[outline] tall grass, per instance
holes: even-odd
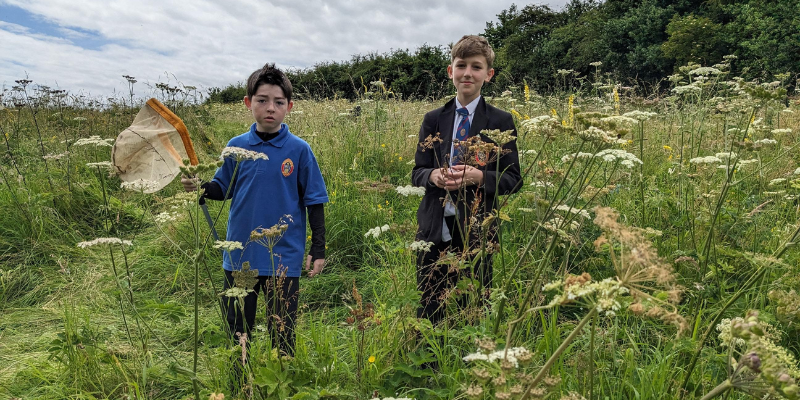
[[[786,97],[782,82],[765,84],[728,77],[723,66],[715,71],[688,66],[673,77],[673,91],[661,97],[640,98],[609,82],[592,82],[544,97],[518,87],[488,101],[515,114],[525,186],[519,194],[505,198],[490,217],[499,223],[500,249],[484,244],[474,249],[479,255],[494,250],[495,274],[488,305],[466,280],[452,293],[446,321],[436,326],[414,317],[420,294],[416,291],[414,239],[417,196],[404,196],[394,188],[408,184],[422,115],[442,103],[396,101],[387,90],[365,93],[360,101],[298,101],[287,121],[293,132],[310,143],[321,165],[331,201],[326,205],[328,268],[318,277],[302,280],[296,356],[282,359],[269,341],[267,314],[259,312],[249,352],[246,379],[233,382],[230,365],[242,350],[228,338],[219,306],[221,253],[210,246],[209,231],[196,206],[175,183],[152,196],[120,189],[120,180],[95,163],[109,160],[108,141],[129,124],[135,113],[134,78],[124,100],[93,101],[25,83],[1,97],[0,132],[4,138],[0,180],[0,231],[0,395],[12,398],[241,398],[533,398],[654,399],[771,396],[796,398],[797,363],[786,355],[798,353],[797,240],[800,192],[797,101]],[[202,162],[213,163],[229,138],[247,130],[251,119],[243,105],[198,105],[181,102],[178,90],[163,89],[163,99],[187,123]],[[75,246],[99,237],[130,240],[133,246],[114,244],[92,250]],[[208,202],[222,235],[229,206]],[[389,226],[376,237],[365,235],[371,228]],[[198,171],[207,180],[213,170]]]

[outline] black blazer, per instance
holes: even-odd
[[[418,228],[416,239],[441,244],[445,190],[430,183],[429,177],[434,168],[440,168],[448,164],[448,155],[450,151],[455,115],[455,98],[442,107],[429,112],[424,117],[419,134],[419,141],[415,156],[415,165],[412,172],[412,186],[426,187],[426,193],[423,197],[417,213]],[[479,212],[483,213],[488,212],[497,207],[497,196],[515,193],[520,189],[522,183],[516,139],[503,146],[504,154],[498,159],[480,167],[484,174],[484,185],[479,188],[475,186],[467,187],[465,197],[456,203],[462,226],[470,217],[466,204],[473,204],[476,196],[480,196]],[[469,137],[480,135],[482,142],[493,142],[479,131],[486,129],[513,130],[516,137],[516,128],[511,114],[490,105],[481,96],[470,127]],[[421,145],[428,137],[440,133],[441,142],[435,144],[432,149],[424,149]],[[451,198],[458,199],[458,192],[453,192]]]

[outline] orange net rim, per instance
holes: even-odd
[[[198,165],[199,163],[197,156],[194,150],[192,142],[189,135],[188,130],[182,120],[158,100],[155,98],[151,98],[145,103],[148,105],[172,125],[180,135],[185,149],[190,161],[191,165]]]

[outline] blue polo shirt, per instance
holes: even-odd
[[[286,124],[282,124],[278,135],[266,143],[257,135],[255,122],[248,132],[235,137],[228,142],[227,146],[241,148],[266,154],[270,160],[245,160],[238,163],[233,158],[225,158],[222,166],[216,171],[213,181],[218,183],[224,194],[231,188],[231,201],[227,232],[227,241],[240,241],[246,249],[223,253],[223,269],[231,271],[240,269],[244,261],[249,261],[252,269],[258,269],[260,277],[274,275],[272,259],[278,275],[282,274],[279,268],[284,268],[287,277],[299,277],[304,263],[306,239],[306,206],[328,202],[326,187],[316,159],[308,143],[291,133]],[[248,243],[251,231],[259,227],[269,228],[278,223],[283,215],[291,215],[293,222],[286,221],[289,227],[273,250],[272,255],[267,247],[255,242]]]

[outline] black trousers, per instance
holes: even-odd
[[[246,333],[251,339],[251,332],[254,325],[257,308],[258,295],[263,293],[265,302],[265,308],[268,321],[268,331],[272,336],[273,345],[278,344],[280,350],[290,356],[294,356],[294,347],[295,341],[294,326],[298,308],[299,282],[299,277],[282,277],[260,276],[252,292],[245,297],[243,306],[244,314],[242,316],[242,305],[238,304],[239,299],[224,297],[222,307],[226,317],[230,333],[234,341],[238,341],[237,333]],[[232,272],[225,270],[225,279],[222,290],[226,290],[234,285]]]
[[[465,247],[463,238],[459,229],[453,227],[453,218],[447,221],[453,239],[448,242],[441,242],[432,246],[430,252],[420,252],[417,257],[417,288],[421,293],[421,303],[417,310],[417,318],[428,318],[435,325],[445,317],[445,309],[448,295],[462,277],[468,277],[476,280],[481,283],[481,288],[476,288],[479,292],[480,301],[485,302],[484,292],[491,288],[492,278],[492,259],[491,254],[487,254],[482,260],[476,260],[474,267],[470,270],[461,270],[457,268],[451,268],[450,264],[436,265],[441,257],[450,252],[460,255]],[[461,308],[467,305],[464,297],[457,303]],[[479,246],[475,240],[471,240],[473,246]]]

